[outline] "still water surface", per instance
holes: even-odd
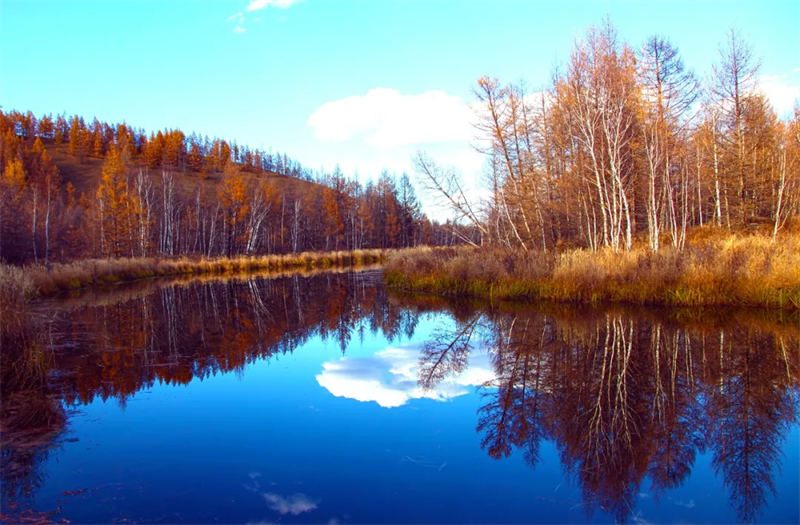
[[[48,395],[25,410],[36,412],[36,425],[21,417],[4,423],[2,508],[5,519],[40,518],[86,522],[324,522],[725,522],[748,521],[798,523],[800,329],[795,318],[760,312],[697,313],[555,306],[523,307],[447,303],[435,298],[394,297],[384,289],[377,271],[268,279],[159,284],[44,303],[39,307],[52,353]]]

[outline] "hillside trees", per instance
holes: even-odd
[[[421,243],[458,243],[450,230],[462,231],[464,227],[432,223],[422,214],[410,179],[383,172],[375,183],[349,179],[340,171],[314,174],[285,154],[261,151],[216,138],[184,133],[176,129],[147,133],[123,123],[111,124],[78,116],[37,117],[30,113],[0,112],[0,259],[10,262],[48,262],[90,257],[205,255],[209,256],[411,246]]]

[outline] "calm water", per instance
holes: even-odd
[[[394,298],[382,287],[379,273],[369,272],[208,283],[156,284],[41,304],[38,314],[49,353],[46,384],[3,399],[2,508],[4,521],[49,519],[76,522],[223,522],[227,523],[358,522],[798,522],[800,328],[796,318],[756,312],[686,313],[641,310],[455,305],[432,298]]]

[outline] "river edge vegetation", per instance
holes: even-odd
[[[28,266],[0,265],[0,304],[18,304],[18,296],[29,299],[96,286],[105,286],[152,278],[207,275],[232,276],[262,272],[278,273],[292,271],[356,268],[384,263],[389,250],[374,249],[330,252],[311,252],[254,256],[220,257],[134,258],[88,259],[46,266],[33,264]]]
[[[664,248],[655,253],[645,245],[615,253],[612,248],[567,250],[561,253],[527,252],[502,247],[484,248],[463,247],[434,250],[419,248],[395,252],[388,259],[385,269],[386,282],[391,288],[412,292],[431,293],[452,297],[474,297],[491,300],[572,302],[577,303],[619,303],[681,307],[710,306],[742,306],[800,310],[800,234],[783,234],[774,241],[768,236],[731,234],[710,228],[692,231],[683,250]]]

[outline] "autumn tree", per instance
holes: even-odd
[[[225,232],[223,236],[225,243],[224,251],[228,255],[233,254],[240,245],[244,243],[246,233],[244,227],[250,210],[245,177],[234,163],[227,163],[223,172],[222,183],[218,191],[218,195],[224,214],[224,220]]]
[[[108,152],[102,168],[101,178],[96,193],[98,216],[98,221],[100,232],[100,251],[103,257],[118,257],[127,253],[130,246],[129,241],[131,237],[131,215],[136,206],[128,192],[127,171],[127,151],[120,151],[115,147],[111,147]]]
[[[38,207],[44,206],[44,257],[45,263],[49,262],[50,254],[51,224],[54,204],[61,185],[60,175],[58,168],[52,160],[40,138],[36,137],[31,152],[31,182],[30,186],[32,197],[32,235],[34,259],[38,259],[37,239]]]
[[[710,87],[711,99],[720,118],[725,192],[731,198],[730,208],[738,226],[742,226],[746,222],[754,196],[752,182],[754,165],[750,161],[748,151],[753,145],[749,142],[745,127],[746,114],[748,107],[755,102],[754,96],[759,65],[754,57],[750,47],[735,30],[730,30],[725,42],[721,47],[719,61],[712,67],[712,78]]]
[[[23,201],[28,184],[27,175],[21,157],[8,161],[0,179],[0,257],[9,260],[24,260],[24,237],[20,232],[27,231],[25,220],[26,215]]]
[[[673,246],[682,247],[685,237],[688,210],[681,204],[686,202],[687,184],[674,179],[687,172],[688,166],[681,147],[688,133],[688,119],[691,108],[698,96],[698,86],[693,74],[686,70],[676,48],[668,41],[660,37],[654,36],[647,40],[641,51],[639,71],[643,94],[643,106],[642,141],[647,167],[647,218],[650,246],[653,251],[658,251],[660,234],[663,228],[670,232]]]

